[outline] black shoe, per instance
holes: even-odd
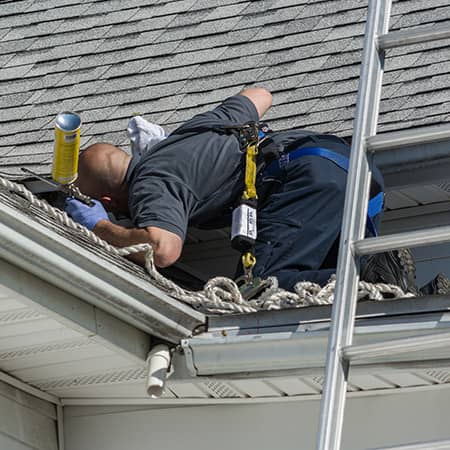
[[[400,287],[405,293],[409,292],[416,295],[419,294],[415,284],[416,272],[414,260],[410,250],[406,249],[401,249],[377,254],[369,256],[362,266],[360,279],[372,283],[383,283],[392,284]]]
[[[426,295],[446,295],[450,294],[450,281],[443,273],[439,273],[435,278],[421,288],[420,289],[421,294]]]

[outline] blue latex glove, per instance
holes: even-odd
[[[79,223],[84,226],[90,230],[92,230],[100,220],[109,220],[107,213],[104,208],[102,204],[97,200],[92,200],[94,204],[93,206],[89,206],[73,198],[68,197],[66,200],[65,211],[71,216],[73,220]]]

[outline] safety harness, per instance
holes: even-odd
[[[334,151],[320,147],[303,147],[290,150],[285,150],[282,145],[275,144],[270,137],[271,130],[266,124],[253,121],[243,124],[189,127],[176,131],[176,134],[191,132],[215,131],[215,132],[235,135],[239,141],[241,150],[245,153],[245,165],[244,190],[233,211],[232,219],[231,246],[241,252],[244,272],[241,288],[244,297],[250,298],[255,291],[260,289],[263,281],[259,279],[254,279],[252,271],[256,263],[254,251],[257,235],[257,214],[258,198],[256,186],[257,175],[262,174],[263,177],[278,177],[284,167],[290,162],[304,156],[317,156],[329,160],[348,173],[349,163],[349,158]],[[382,211],[384,202],[384,192],[380,192],[370,200],[368,205],[367,226],[370,233],[374,236],[378,234],[374,219]]]

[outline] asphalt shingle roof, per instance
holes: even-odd
[[[351,132],[359,73],[367,0],[270,0],[250,1],[228,0],[27,0],[2,2],[0,9],[0,171],[11,176],[21,176],[20,167],[24,166],[47,174],[52,156],[54,118],[61,110],[74,110],[82,115],[82,145],[104,140],[127,147],[128,143],[125,131],[128,119],[135,111],[171,130],[194,114],[211,108],[223,99],[247,86],[257,85],[269,88],[274,94],[274,105],[266,117],[276,130],[297,126],[348,136]],[[400,129],[448,121],[450,113],[450,39],[393,50],[388,53],[379,131]],[[450,7],[447,0],[397,0],[393,5],[391,28],[395,29],[450,22]]]

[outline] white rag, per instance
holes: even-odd
[[[152,147],[167,137],[164,129],[159,125],[149,122],[140,116],[134,116],[129,120],[127,130],[128,135],[131,142],[131,146],[132,156],[136,155],[140,157]]]

